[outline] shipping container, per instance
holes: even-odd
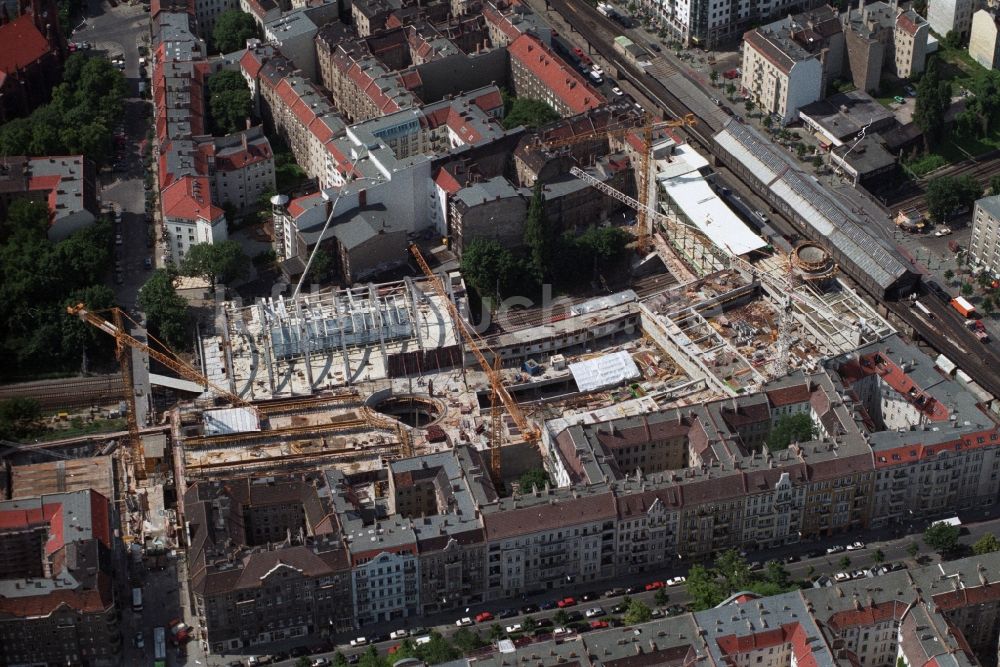
[[[968,300],[961,296],[953,298],[951,302],[952,307],[964,317],[970,317],[976,313],[975,308]]]

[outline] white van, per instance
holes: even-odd
[[[143,608],[142,597],[142,589],[139,587],[134,587],[132,590],[132,608],[134,612],[141,612]]]

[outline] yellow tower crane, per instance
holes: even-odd
[[[249,408],[260,416],[259,412],[251,403],[239,396],[212,383],[199,371],[181,360],[163,344],[158,342],[169,354],[157,350],[131,336],[123,327],[123,317],[128,317],[118,308],[110,308],[111,321],[88,309],[83,303],[67,307],[67,313],[76,317],[115,338],[117,356],[121,366],[125,388],[128,413],[127,418],[131,446],[128,451],[138,457],[138,461],[133,463],[134,473],[138,478],[144,478],[145,472],[144,451],[135,414],[135,395],[131,359],[131,350],[136,349],[141,350],[160,363],[187,379],[210,389],[221,397],[234,405]]]
[[[467,325],[449,296],[441,280],[432,270],[415,244],[411,244],[409,248],[417,263],[431,284],[434,291],[441,299],[447,308],[452,321],[489,380],[491,389],[490,435],[491,471],[495,481],[499,484],[501,471],[500,450],[502,443],[502,417],[500,406],[505,408],[520,431],[525,442],[536,443],[540,436],[539,430],[527,420],[516,401],[510,394],[503,382],[500,370],[500,357],[481,336]]]
[[[688,114],[677,119],[632,126],[619,126],[597,130],[561,139],[541,142],[543,146],[550,148],[564,147],[604,138],[620,138],[632,133],[638,134],[641,139],[641,150],[639,162],[636,168],[637,199],[641,203],[637,210],[636,238],[639,251],[645,253],[649,247],[650,224],[648,210],[652,194],[651,187],[653,180],[649,172],[650,168],[653,138],[655,131],[662,129],[694,126],[698,122],[694,114]]]

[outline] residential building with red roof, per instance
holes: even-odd
[[[30,10],[11,20],[5,10],[0,22],[0,122],[28,115],[37,107],[49,100],[52,88],[61,81],[62,64],[66,51],[54,2],[47,2],[47,14],[43,14],[40,0],[31,0]],[[27,10],[27,2],[22,2],[22,11]]]
[[[571,66],[557,55],[537,37],[527,33],[518,37],[508,45],[510,76],[509,82],[515,95],[544,101],[564,117],[576,115],[598,107],[606,103],[604,97],[596,90]]]
[[[205,158],[207,173],[211,177],[212,190],[212,200],[220,205],[230,204],[238,211],[245,211],[256,207],[263,195],[276,189],[274,158],[270,143],[260,125],[241,132],[200,142],[198,149]]]
[[[0,159],[0,216],[5,215],[9,204],[16,199],[28,199],[45,203],[50,211],[48,235],[52,241],[60,241],[76,231],[94,223],[100,212],[97,196],[98,187],[95,164],[83,156],[51,156],[30,158],[22,157],[8,157]]]
[[[121,644],[113,586],[113,551],[122,547],[115,544],[109,500],[93,489],[0,501],[0,664],[71,664],[116,665],[120,662]]]
[[[212,203],[211,186],[208,176],[184,175],[161,190],[161,206],[164,229],[168,232],[170,252],[178,261],[182,260],[192,245],[203,243],[218,243],[226,240],[228,236],[225,213],[222,208]]]

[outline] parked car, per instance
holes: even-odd
[[[799,562],[800,558],[797,554],[790,554],[784,558],[784,562],[788,564]]]
[[[331,665],[331,661],[325,657],[319,657],[312,660],[312,667],[328,667]]]
[[[839,582],[844,582],[852,580],[852,574],[845,572],[839,572],[834,575],[834,581]]]
[[[362,636],[351,640],[348,644],[353,648],[360,647],[364,646],[368,644],[367,638]]]
[[[593,591],[583,593],[580,597],[581,601],[588,602],[596,600],[600,598],[600,594]]]
[[[604,616],[606,612],[603,608],[599,607],[594,607],[586,610],[585,615],[588,618],[595,618],[599,617]]]
[[[457,620],[456,623],[456,627],[466,627],[474,625],[472,618],[468,617],[464,617]]]
[[[487,611],[483,611],[475,616],[475,623],[483,623],[487,622],[492,621],[494,617],[492,613]]]
[[[609,627],[609,623],[607,621],[599,620],[594,620],[596,621],[591,621],[589,625],[591,629],[597,630],[598,629],[605,629]]]
[[[557,607],[562,608],[573,606],[576,604],[576,600],[571,597],[567,597],[560,600],[556,603]]]
[[[805,558],[817,558],[823,555],[822,551],[818,549],[811,549],[805,552]]]
[[[827,555],[830,555],[844,552],[846,549],[846,547],[842,545],[834,545],[827,548],[826,551]]]
[[[861,550],[865,549],[865,544],[860,541],[855,541],[846,547],[847,551]]]
[[[611,608],[611,614],[621,614],[627,612],[627,606],[623,604],[619,604]]]
[[[553,631],[553,636],[556,637],[563,636],[568,634],[572,631],[564,627],[556,627]]]
[[[937,237],[942,237],[950,235],[952,231],[949,227],[943,226],[936,230],[934,234]]]
[[[142,632],[137,632],[134,637],[133,642],[136,648],[140,649],[144,648],[144,636]]]
[[[652,591],[664,588],[665,584],[661,581],[654,581],[645,585],[645,591]]]
[[[662,48],[658,43],[654,42],[649,42],[649,46],[653,51],[657,52],[661,52]]]
[[[671,587],[680,585],[686,582],[686,576],[677,576],[670,579],[666,582],[667,586]]]
[[[398,629],[390,633],[390,640],[396,640],[405,638],[409,636],[409,632],[404,629]]]
[[[505,627],[505,631],[509,634],[520,632],[524,629],[521,623],[516,623]]]
[[[517,611],[514,609],[503,609],[498,611],[496,615],[499,619],[509,618],[517,615]]]
[[[535,613],[539,611],[538,605],[533,604],[529,604],[521,607],[520,612],[525,615]]]
[[[152,257],[147,256],[144,260],[144,268],[148,270],[152,269]]]
[[[604,595],[607,598],[619,597],[625,594],[625,588],[613,588],[605,592]]]

